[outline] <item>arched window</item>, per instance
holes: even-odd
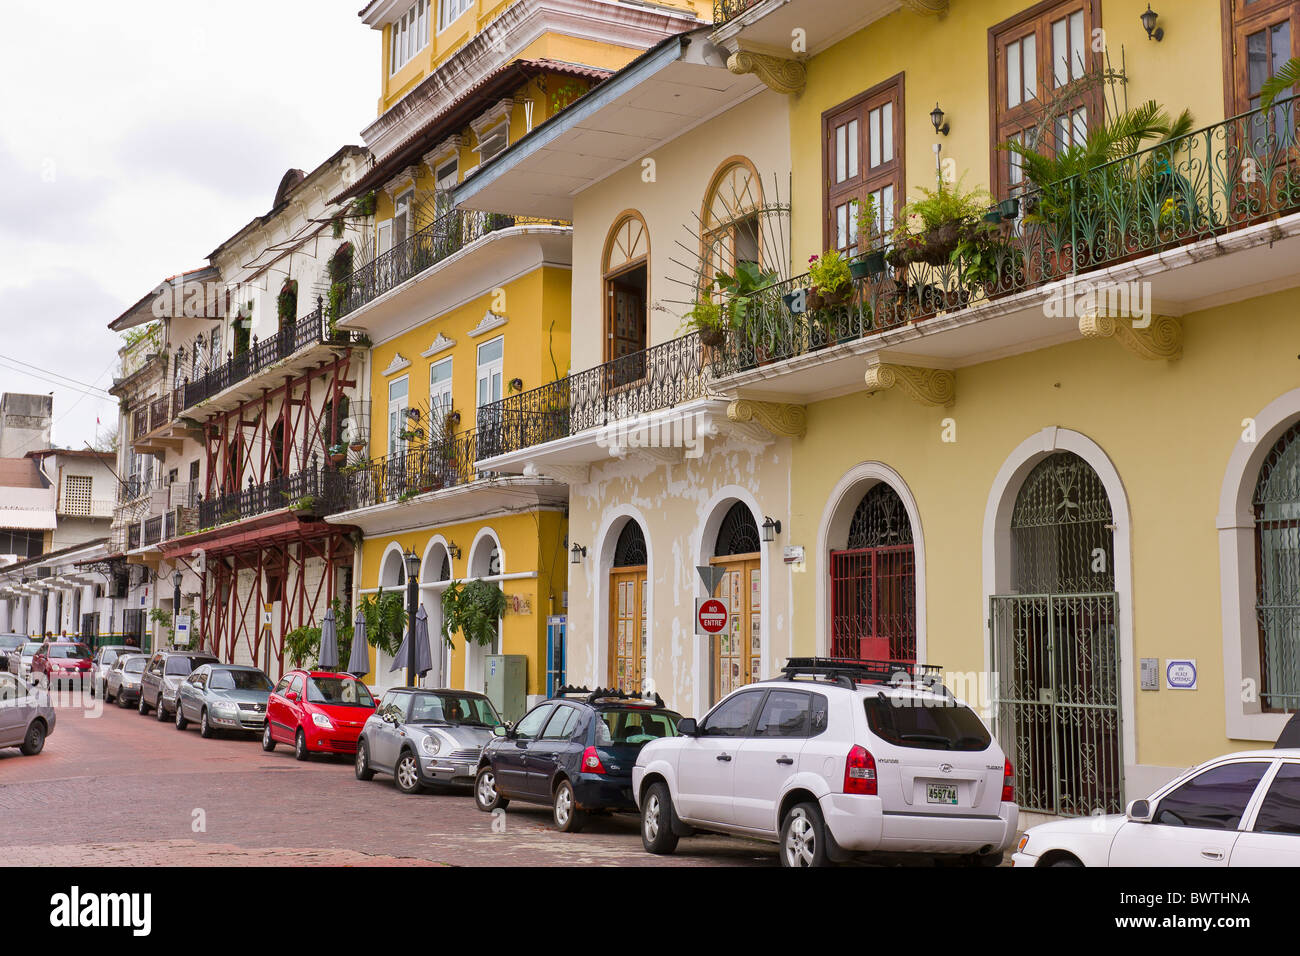
[[[896,491],[882,480],[871,487],[861,499],[850,522],[846,549],[831,552],[831,656],[867,660],[916,661],[916,583],[912,528],[906,510]]]
[[[1089,463],[1074,453],[1061,451],[1047,457],[1029,472],[1019,490],[1010,518],[1011,594],[993,596],[992,619],[995,670],[998,675],[997,723],[1001,740],[1015,767],[1018,800],[1025,809],[1063,815],[1085,815],[1101,809],[1109,813],[1123,812],[1119,712],[1119,647],[1113,554],[1114,525],[1110,501],[1102,481]]]
[[[738,687],[761,678],[761,570],[762,566],[760,533],[755,519],[747,505],[738,501],[731,506],[722,519],[715,542],[713,564],[724,570],[715,595],[727,603],[730,610],[728,630],[713,637],[715,673],[714,699],[718,700]]]
[[[1256,614],[1259,627],[1261,688],[1260,700],[1265,711],[1300,711],[1300,440],[1300,421],[1290,427],[1272,447],[1261,468],[1254,495],[1256,555]]]
[[[626,522],[616,541],[610,578],[611,619],[610,680],[612,686],[628,692],[641,690],[646,674],[647,585],[648,551],[643,530],[635,519]]]
[[[707,286],[711,286],[714,275],[720,272],[735,274],[738,263],[748,262],[763,267],[763,253],[760,232],[759,211],[763,202],[761,181],[753,164],[743,157],[733,157],[724,162],[715,173],[707,190],[700,217],[702,247],[701,254],[705,268],[703,278]]]
[[[643,352],[648,346],[648,290],[649,236],[645,222],[638,212],[628,209],[617,218],[606,239],[603,255],[602,270],[605,292],[605,362],[615,364],[611,371],[616,386],[644,378]]]

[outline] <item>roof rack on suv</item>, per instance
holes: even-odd
[[[652,702],[657,706],[661,708],[665,707],[664,700],[656,693],[650,694],[625,692],[615,688],[598,688],[594,690],[584,686],[580,687],[570,685],[566,685],[557,690],[556,697],[561,698],[575,698],[580,699],[589,704],[593,704],[600,700],[619,700]]]
[[[859,683],[885,683],[893,685],[910,684],[947,691],[940,678],[941,666],[904,661],[805,657],[790,657],[782,671],[783,677],[778,679],[791,680],[799,676],[825,677],[852,688]]]

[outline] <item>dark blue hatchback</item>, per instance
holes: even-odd
[[[511,727],[495,727],[496,736],[483,748],[474,788],[476,806],[487,813],[506,806],[510,800],[551,805],[556,827],[565,832],[578,832],[592,812],[637,811],[632,792],[632,772],[639,750],[651,740],[675,735],[680,715],[667,709],[658,695],[643,697],[614,690],[565,687],[556,698],[538,704]]]

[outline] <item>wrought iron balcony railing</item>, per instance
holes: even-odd
[[[345,510],[351,510],[406,500],[417,495],[466,484],[481,476],[473,469],[476,458],[476,434],[473,428],[441,441],[426,445],[411,444],[404,450],[380,459],[352,467],[345,472]]]
[[[713,25],[717,27],[723,25],[759,2],[761,0],[714,0],[713,9]]]
[[[340,315],[346,315],[402,284],[416,275],[489,234],[516,225],[516,218],[509,215],[453,209],[353,272],[347,281],[347,292],[340,306]]]
[[[646,413],[673,407],[706,395],[706,350],[697,332],[683,336],[482,407],[478,413],[479,459],[486,459],[621,421]]]
[[[177,415],[311,346],[325,343],[350,344],[358,342],[358,334],[339,330],[332,331],[321,307],[314,311],[259,342],[255,335],[248,346],[238,354],[227,352],[226,361],[213,365],[218,356],[212,356],[202,337],[177,350],[177,368],[190,369],[194,376],[177,389],[183,396],[174,406],[173,413]]]
[[[344,476],[338,470],[315,467],[259,483],[250,482],[245,489],[198,500],[199,528],[210,528],[286,508],[319,517],[342,509],[344,501]]]
[[[1143,150],[1057,183],[1029,190],[1019,197],[1019,215],[997,225],[968,223],[942,237],[933,235],[893,245],[883,257],[860,256],[855,262],[865,273],[838,296],[808,295],[809,276],[798,276],[758,293],[740,327],[728,330],[725,345],[711,356],[710,372],[724,376],[968,307],[1251,226],[1300,209],[1300,168],[1292,100],[1266,113],[1257,110]],[[1128,306],[1128,289],[1114,289],[1113,298]],[[1111,289],[1094,290],[1109,305]]]

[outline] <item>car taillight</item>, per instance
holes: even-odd
[[[848,754],[844,778],[843,791],[847,794],[877,795],[877,778],[875,761],[872,755],[860,745],[855,745]]]
[[[584,751],[581,760],[581,772],[597,774],[605,774],[606,771],[597,753],[596,749],[592,746],[588,746]]]
[[[1013,766],[1009,759],[1006,758],[1004,768],[1004,778],[1001,798],[1002,802],[1014,802],[1015,798],[1014,793],[1014,787]]]

